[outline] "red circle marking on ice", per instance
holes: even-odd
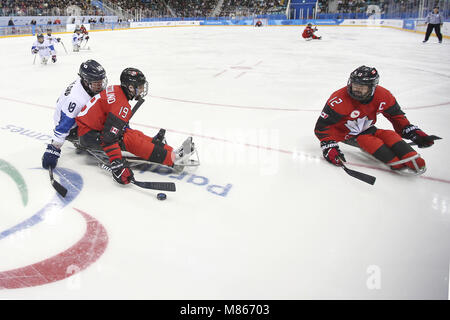
[[[84,235],[77,243],[67,250],[55,256],[40,262],[25,267],[7,271],[0,272],[0,289],[13,289],[37,286],[65,279],[86,268],[97,260],[104,252],[108,243],[108,237],[107,232],[101,223],[86,213],[78,209],[74,208],[77,211],[85,218],[87,225],[86,231]]]

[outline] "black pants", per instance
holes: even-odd
[[[428,40],[433,30],[434,29],[437,36],[440,42],[441,40],[442,42],[442,35],[440,31],[440,24],[428,24],[425,37],[425,41],[429,41]]]
[[[101,150],[103,149],[101,145],[100,136],[101,133],[99,131],[91,130],[84,135],[79,137],[79,141],[81,146],[87,148],[97,150]],[[122,151],[126,151],[126,149],[125,144],[124,144],[122,139],[121,138],[118,142],[120,147]]]

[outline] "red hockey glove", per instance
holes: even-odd
[[[122,159],[116,159],[118,160],[114,160],[111,164],[111,167],[112,173],[114,180],[120,184],[128,184],[133,180],[134,176],[132,170],[126,165],[124,160]]]
[[[416,126],[412,125],[407,125],[402,131],[402,137],[411,140],[416,143],[419,148],[424,148],[429,147],[434,144],[434,143],[433,139],[421,130]]]
[[[333,140],[329,140],[331,141],[322,141],[321,143],[321,147],[323,154],[324,158],[329,162],[339,167],[342,163],[342,161],[346,162],[344,155],[340,150],[337,142]]]

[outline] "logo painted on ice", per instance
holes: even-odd
[[[21,135],[23,135],[27,137],[36,139],[41,141],[45,141],[50,139],[51,137],[52,136],[48,135],[28,129],[18,126],[9,124],[4,127],[1,127],[0,129],[7,130],[8,130],[13,133],[17,133]]]
[[[206,187],[206,191],[217,196],[223,197],[227,196],[232,187],[232,184],[228,183],[225,186],[213,184],[210,184],[210,180],[206,177],[185,172],[177,174],[170,168],[155,164],[150,164],[141,166],[141,172],[149,171],[180,181],[185,181],[188,183],[201,187]]]
[[[87,226],[86,231],[82,238],[75,244],[67,250],[45,260],[24,267],[0,272],[0,289],[13,289],[37,286],[50,283],[68,278],[85,269],[99,259],[106,249],[108,242],[108,238],[106,230],[99,221],[79,209],[74,208],[74,210],[81,214],[85,220]],[[57,194],[53,198],[49,203],[31,217],[6,230],[0,231],[0,240],[27,229],[45,220],[47,216],[61,210],[77,197],[83,186],[83,182],[81,176],[69,169],[59,168],[54,172],[64,180],[66,177],[71,182],[65,185],[69,191],[67,196],[63,198]],[[7,169],[12,172],[9,167]]]

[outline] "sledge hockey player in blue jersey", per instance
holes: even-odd
[[[47,28],[47,33],[44,37],[45,40],[47,41],[52,45],[58,44],[61,40],[61,38],[59,38],[52,36],[52,30],[51,28]]]
[[[39,34],[37,35],[37,39],[33,44],[31,50],[32,54],[36,54],[39,53],[41,59],[41,63],[45,65],[47,63],[50,56],[51,54],[52,62],[55,63],[56,61],[56,52],[53,45],[50,42],[46,41],[43,34]]]
[[[86,40],[86,42],[89,38],[89,36],[87,35],[82,34],[81,30],[78,28],[76,28],[72,37],[73,52],[79,52],[82,40]]]
[[[70,141],[77,139],[77,128],[75,120],[79,113],[82,107],[86,105],[92,97],[99,93],[106,88],[107,82],[106,71],[99,63],[94,60],[88,60],[80,65],[79,72],[79,78],[70,84],[62,93],[58,99],[56,109],[54,115],[54,120],[55,126],[51,143],[47,145],[46,150],[42,158],[42,165],[44,169],[55,168],[61,152],[61,148],[66,139]]]

